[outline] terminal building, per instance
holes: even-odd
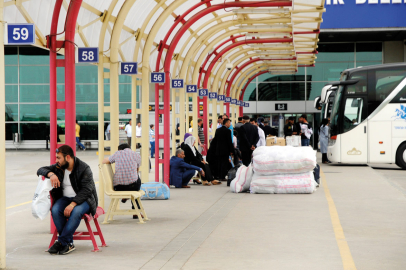
[[[341,71],[350,68],[386,63],[406,62],[406,22],[403,17],[406,8],[406,4],[386,3],[371,4],[369,0],[362,4],[356,4],[349,1],[327,0],[319,38],[317,59],[315,67],[301,67],[295,75],[272,75],[265,73],[252,80],[246,88],[244,100],[250,102],[250,107],[244,109],[244,113],[252,117],[263,117],[269,120],[271,126],[277,127],[289,116],[297,117],[302,114],[307,114],[309,122],[316,128],[320,122],[320,114],[314,107],[314,99],[320,94],[322,87],[329,82],[339,80]],[[49,129],[49,54],[47,50],[33,46],[7,46],[5,50],[6,94],[6,148],[45,148]],[[98,128],[97,66],[93,65],[77,64],[76,69],[76,118],[81,126],[81,140],[90,143],[91,148],[97,148]],[[124,124],[129,119],[128,111],[131,107],[131,77],[120,74],[119,87],[120,117]],[[65,116],[62,112],[58,116],[58,132],[63,134]],[[105,105],[109,104],[109,84],[105,83]],[[63,83],[64,77],[63,70],[59,69],[58,83]],[[313,146],[317,147],[318,138],[316,131],[311,142]],[[21,140],[18,144],[14,142],[15,133],[20,134]],[[150,105],[155,101],[154,91],[150,91]],[[109,116],[107,113],[104,120],[106,128],[109,121]],[[154,117],[149,117],[152,124]],[[150,109],[150,114],[156,113]]]

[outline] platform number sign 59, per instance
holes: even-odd
[[[182,79],[172,79],[172,88],[178,88],[176,89],[184,88],[184,80]]]
[[[218,95],[218,99],[217,97],[218,101],[224,101],[225,99],[225,95]]]
[[[202,97],[207,97],[209,92],[208,93],[208,89],[199,89],[199,96]]]
[[[76,62],[79,63],[98,63],[99,61],[99,48],[97,47],[79,47],[81,48],[77,48],[76,58]]]
[[[134,75],[138,74],[138,63],[136,62],[120,62],[119,71],[119,75]]]
[[[217,92],[210,92],[209,95],[209,99],[217,99]]]
[[[186,93],[197,93],[197,85],[187,85],[186,88]]]
[[[35,44],[35,28],[34,24],[20,23],[18,24],[5,24],[4,43],[7,44],[17,44],[22,45],[26,44],[28,45]]]
[[[165,83],[165,73],[163,72],[153,72],[151,73],[150,82],[153,83]]]

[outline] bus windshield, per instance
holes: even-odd
[[[335,98],[333,104],[332,110],[330,118],[330,129],[331,135],[337,135],[338,133],[338,120],[340,109],[340,103],[344,87],[342,86],[340,86],[336,93]]]

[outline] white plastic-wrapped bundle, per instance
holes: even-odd
[[[252,166],[247,167],[243,165],[237,170],[236,177],[231,181],[230,186],[230,190],[234,193],[239,193],[249,191],[252,178],[253,174]]]
[[[253,167],[255,174],[262,175],[287,174],[302,173],[312,171],[316,164],[316,152],[310,147],[275,146],[270,147],[258,147],[253,153]]]
[[[317,184],[314,179],[313,172],[305,172],[307,173],[293,174],[287,174],[273,175],[263,176],[255,174],[254,175],[251,182],[250,191],[251,193],[266,194],[308,194],[314,192]]]
[[[286,136],[286,145],[289,146],[300,147],[301,145],[301,136],[297,135],[292,135],[294,136]]]

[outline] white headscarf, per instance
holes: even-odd
[[[194,145],[196,138],[192,136],[190,136],[185,140],[185,144],[189,146],[192,151],[194,155],[195,157],[196,155],[196,153]]]

